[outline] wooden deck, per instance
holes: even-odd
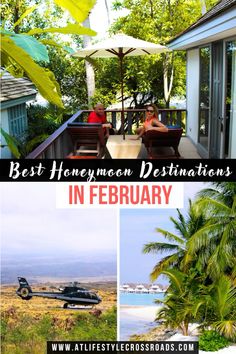
[[[87,122],[87,117],[90,111],[84,110],[86,111],[78,111],[61,126],[41,144],[26,157],[28,159],[52,159],[57,158],[62,159],[67,157],[73,150],[73,145],[67,129],[70,124],[74,123]],[[186,123],[186,109],[159,109],[160,116],[160,120],[165,124],[172,127],[177,126],[182,127],[185,131]],[[125,132],[127,136],[133,134],[145,113],[145,109],[125,109]],[[121,110],[106,110],[108,121],[112,122],[114,128],[120,133]]]

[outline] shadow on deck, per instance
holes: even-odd
[[[179,147],[178,149],[181,156],[180,159],[201,159],[201,157],[198,153],[196,148],[189,138],[187,137],[182,137],[180,141]],[[157,147],[157,152],[161,159],[169,158],[173,157],[173,149],[168,147]],[[147,151],[143,143],[141,149],[141,150],[138,156],[138,159],[146,159],[148,158]]]

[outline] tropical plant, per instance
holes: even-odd
[[[163,303],[164,307],[158,312],[156,320],[164,319],[165,326],[173,328],[180,328],[185,336],[189,335],[189,324],[200,319],[201,315],[203,312],[202,308],[205,303],[204,288],[201,284],[202,275],[198,274],[193,268],[187,273],[182,272],[175,268],[162,271],[162,274],[169,278],[170,284],[168,288],[166,297],[162,300],[156,300],[156,303]]]
[[[225,275],[222,275],[209,292],[210,298],[211,301],[207,304],[210,309],[210,315],[206,316],[204,325],[209,326],[209,325],[223,336],[232,340],[236,340],[236,287],[232,283],[231,279]]]
[[[199,193],[199,197],[194,206],[195,212],[199,215],[204,214],[208,221],[205,226],[196,231],[195,233],[188,242],[186,257],[191,259],[193,257],[198,258],[198,265],[203,271],[203,268],[212,279],[217,279],[224,273],[232,275],[236,268],[236,240],[235,236],[236,232],[236,182],[213,182],[212,186],[216,188],[208,188],[203,190]]]
[[[63,27],[33,28],[25,33],[15,33],[12,28],[11,31],[1,28],[1,44],[2,66],[14,76],[20,77],[25,76],[29,77],[38,89],[42,96],[52,103],[62,108],[63,106],[59,87],[52,72],[40,66],[39,63],[43,62],[47,63],[49,60],[46,45],[54,45],[58,46],[58,43],[55,41],[43,39],[43,44],[40,39],[36,39],[32,36],[48,33],[77,34],[95,35],[96,33],[90,29],[84,27],[80,24],[85,20],[89,12],[95,3],[95,0],[90,0],[75,2],[71,0],[54,0],[57,5],[69,11],[70,15],[75,19],[76,23],[67,23],[67,25]],[[12,27],[16,28],[31,12],[35,11],[37,6],[33,6],[25,11],[17,20]]]
[[[193,206],[191,201],[189,199],[189,208],[188,215],[185,217],[177,208],[178,218],[170,217],[171,222],[173,223],[176,230],[177,234],[164,230],[160,228],[156,228],[157,232],[165,237],[169,242],[151,242],[144,245],[143,250],[144,253],[148,253],[161,254],[165,252],[171,253],[162,258],[154,267],[150,275],[151,280],[154,281],[162,272],[170,267],[178,266],[180,269],[184,268],[186,261],[186,251],[187,243],[191,238],[198,230],[202,228],[206,221],[204,215],[200,213],[196,214],[195,208]],[[188,262],[193,261],[193,257],[189,256],[188,258]]]
[[[226,338],[220,335],[220,334],[213,330],[205,330],[199,337],[199,349],[205,351],[214,351],[212,352],[218,351],[218,350],[228,346],[229,342]]]
[[[192,203],[190,202],[188,214],[185,218],[178,210],[178,220],[171,218],[179,234],[177,235],[161,229],[156,230],[173,243],[150,243],[144,246],[144,252],[171,252],[156,264],[151,274],[153,280],[162,273],[169,278],[170,283],[163,301],[164,306],[156,318],[165,320],[166,325],[181,328],[184,334],[188,334],[188,323],[197,321],[203,329],[212,329],[226,338],[234,341],[236,337],[236,290],[235,279],[236,273],[235,266],[236,262],[235,253],[235,217],[236,183],[228,182],[212,182],[212,188],[204,189],[198,194],[198,198]]]
[[[15,137],[10,135],[5,131],[1,128],[0,131],[6,142],[10,151],[15,158],[23,158],[27,156],[35,147],[45,140],[48,136],[49,135],[45,134],[38,135],[32,139],[28,141],[24,139],[19,139]]]

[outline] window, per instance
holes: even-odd
[[[27,116],[25,104],[22,104],[15,106],[8,109],[10,135],[12,135],[17,138],[22,138],[27,128]]]
[[[200,48],[200,96],[199,119],[199,143],[208,151],[209,133],[210,110],[210,63],[211,51],[210,47]]]

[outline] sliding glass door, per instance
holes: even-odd
[[[200,91],[199,114],[199,137],[198,141],[201,146],[208,152],[209,138],[209,133],[210,111],[210,94],[211,90],[210,81],[211,54],[211,50],[210,45],[206,47],[200,48]]]

